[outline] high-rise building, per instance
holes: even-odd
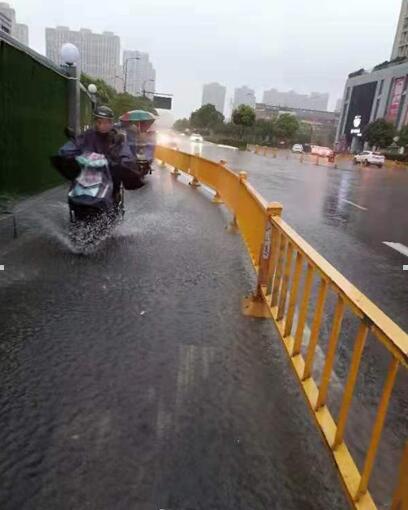
[[[335,112],[340,112],[342,108],[343,99],[341,98],[339,98],[336,102]]]
[[[402,0],[401,8],[395,37],[391,57],[392,60],[398,57],[408,57],[408,0]]]
[[[287,92],[282,92],[275,89],[265,90],[263,96],[263,103],[274,106],[279,106],[293,108],[299,108],[315,110],[327,111],[328,102],[329,98],[329,94],[325,93],[312,92],[310,95],[303,94],[299,94],[292,90]]]
[[[126,82],[126,91],[135,96],[144,94],[151,99],[152,99],[156,86],[156,72],[151,62],[150,62],[148,53],[142,52],[135,50],[125,50],[123,53],[123,77]]]
[[[16,39],[23,44],[28,45],[29,41],[28,34],[28,26],[23,24],[17,23],[16,18],[15,11],[8,3],[0,2],[0,30],[5,32],[12,36]]]
[[[223,114],[224,113],[224,109],[226,93],[226,88],[218,83],[214,82],[212,83],[208,83],[203,86],[202,100],[202,105],[211,104],[215,107],[217,111]]]
[[[233,105],[234,109],[238,107],[242,104],[252,106],[250,107],[255,108],[256,102],[255,94],[254,90],[246,86],[243,86],[239,88],[235,88],[234,94]]]
[[[120,73],[120,38],[112,32],[104,32],[101,34],[96,34],[88,29],[82,28],[78,31],[71,31],[68,27],[62,26],[58,26],[55,28],[46,28],[46,56],[56,64],[62,64],[60,54],[61,46],[66,43],[71,43],[78,47],[80,58],[79,66],[81,71],[94,78],[100,78],[113,87],[120,88],[120,82],[118,82],[117,77]]]
[[[2,31],[10,35],[11,35],[12,29],[12,21],[10,17],[6,14],[0,10],[0,31]]]
[[[17,22],[14,26],[13,34],[16,39],[23,44],[27,45],[28,47],[29,41],[29,37],[28,26],[24,24],[18,23]]]
[[[311,92],[311,93],[308,100],[308,109],[315,110],[327,111],[329,98],[329,94],[327,93]]]

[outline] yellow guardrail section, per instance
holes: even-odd
[[[243,303],[243,312],[248,315],[272,318],[289,357],[294,372],[302,388],[310,409],[332,455],[353,508],[368,510],[377,508],[368,488],[382,434],[388,406],[399,368],[408,370],[408,335],[318,253],[281,218],[282,206],[278,203],[267,203],[248,182],[246,172],[234,173],[223,162],[219,163],[158,145],[155,155],[156,159],[173,167],[175,175],[181,170],[192,177],[192,187],[202,183],[216,191],[215,202],[225,204],[234,216],[233,222],[239,229],[258,275],[257,289]],[[365,344],[369,333],[388,350],[391,360],[371,428],[366,431],[369,442],[360,472],[345,442],[344,437]],[[358,325],[348,373],[337,418],[333,417],[327,403],[334,363],[345,311],[351,311]],[[331,316],[331,329],[324,355],[323,368],[319,383],[314,380],[312,372],[322,324],[329,293],[334,294],[336,301],[334,312]],[[393,489],[392,510],[408,510],[408,442],[402,458],[399,476]],[[304,332],[310,312],[313,316],[309,337],[306,346]],[[312,289],[317,285],[318,291],[314,299]]]

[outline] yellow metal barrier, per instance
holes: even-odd
[[[258,275],[257,287],[251,296],[243,301],[243,312],[248,315],[272,318],[289,357],[294,372],[302,388],[310,409],[332,455],[341,477],[352,507],[361,510],[377,509],[368,488],[398,368],[408,369],[408,335],[320,255],[281,218],[282,206],[278,203],[267,203],[247,181],[245,172],[235,173],[226,167],[225,162],[218,163],[160,146],[156,150],[156,158],[190,175],[216,192],[216,197],[230,209],[238,226]],[[344,437],[365,343],[369,333],[382,343],[390,355],[391,360],[371,430],[367,430],[370,439],[361,473],[345,442]],[[350,365],[336,421],[328,407],[327,401],[336,353],[346,311],[351,311],[358,324]],[[329,293],[336,295],[336,303],[331,323],[331,328],[319,384],[313,379],[313,367]],[[408,510],[408,446],[401,464],[400,477],[396,486],[392,508],[396,510]],[[310,334],[305,346],[305,328],[309,312],[313,312]],[[314,284],[318,285],[317,299],[312,300],[312,291]]]

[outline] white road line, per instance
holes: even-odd
[[[404,255],[408,257],[408,247],[400,243],[384,241],[383,244],[384,244],[390,247]]]
[[[368,209],[357,204],[351,201],[344,199],[342,199],[342,201],[354,206],[355,207],[362,210],[367,211]]]
[[[235,150],[239,150],[238,149],[237,147],[230,146],[228,145],[218,144],[218,147],[223,148],[231,149]]]
[[[0,265],[0,271],[4,271],[5,267],[4,265]]]
[[[404,271],[408,271],[408,265],[403,265],[403,269]]]

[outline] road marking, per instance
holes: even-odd
[[[408,271],[408,265],[403,265],[403,269],[404,271]]]
[[[0,265],[0,271],[4,271],[5,267],[4,265]]]
[[[218,144],[218,147],[223,148],[231,149],[236,150],[238,150],[238,148],[233,146],[225,145],[222,144]]]
[[[390,247],[404,255],[408,257],[408,247],[400,243],[384,241],[383,244],[384,244]]]
[[[365,211],[369,210],[368,209],[357,204],[351,201],[344,199],[342,199],[342,201],[354,206],[355,207]]]

